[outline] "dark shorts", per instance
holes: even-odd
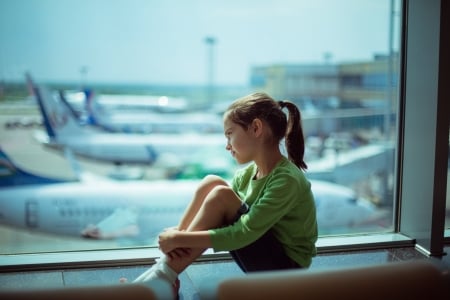
[[[286,255],[283,247],[270,229],[260,238],[251,244],[240,249],[230,251],[230,254],[242,270],[245,273],[250,272],[291,269],[297,269],[302,267]],[[249,209],[247,204],[243,203],[236,216],[234,222],[238,220],[243,214],[247,213]]]

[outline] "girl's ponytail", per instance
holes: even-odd
[[[306,170],[307,166],[304,161],[305,145],[305,140],[302,127],[301,115],[299,110],[297,106],[293,103],[289,101],[277,101],[282,110],[285,106],[288,110],[288,115],[287,126],[285,136],[285,144],[288,156],[288,160],[289,159],[301,169]]]

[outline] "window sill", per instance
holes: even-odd
[[[100,250],[68,252],[26,254],[0,255],[0,272],[31,270],[45,270],[69,268],[108,267],[114,266],[147,265],[153,264],[155,258],[159,257],[161,252],[156,248],[132,248],[128,249]],[[336,252],[362,250],[415,246],[413,240],[399,233],[388,233],[384,234],[377,234],[319,237],[317,244],[319,254]],[[228,252],[219,252],[215,253],[209,248],[198,261],[208,261],[230,259]]]

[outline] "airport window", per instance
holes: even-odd
[[[450,131],[449,129],[448,139],[447,144],[448,142],[447,165],[447,172],[446,189],[446,193],[445,200],[446,198],[445,209],[445,226],[444,224],[445,231],[444,236],[449,242],[450,240],[450,186],[449,188],[450,178],[449,174],[450,166]]]
[[[277,100],[292,100],[301,109],[307,145],[305,157],[317,204],[320,237],[393,233],[396,229],[396,198],[399,104],[401,53],[401,1],[390,0],[374,1],[223,1],[219,3],[203,0],[181,1],[118,1],[114,7],[103,1],[68,1],[57,4],[50,0],[7,1],[1,3],[0,20],[17,24],[13,33],[7,26],[0,26],[0,36],[6,48],[0,59],[0,78],[1,158],[9,172],[0,176],[0,217],[1,255],[11,254],[155,247],[158,233],[166,227],[175,225],[194,190],[198,180],[210,172],[230,179],[238,166],[226,151],[221,115],[231,101],[254,91],[265,91]],[[68,23],[65,17],[66,11],[83,11]],[[35,9],[24,9],[25,2]],[[143,147],[129,148],[137,144]]]

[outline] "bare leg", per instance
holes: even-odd
[[[207,195],[190,223],[186,230],[188,231],[205,230],[220,227],[231,222],[241,205],[241,201],[237,195],[228,187],[223,185],[216,185]],[[177,258],[172,260],[167,259],[167,265],[179,274],[202,254],[207,249],[192,249],[189,256],[185,256],[181,258]]]
[[[179,224],[178,229],[187,231],[204,230],[220,227],[231,222],[235,216],[242,202],[224,180],[217,176],[206,176],[199,186],[195,194],[191,203],[187,208]],[[166,264],[170,269],[163,272],[173,273],[166,278],[177,276],[203,253],[206,249],[191,249],[189,255],[173,259],[170,259],[166,256],[161,257],[164,264],[158,268],[155,264],[156,269],[153,272],[153,267],[139,276],[135,281],[145,281],[152,277],[158,269],[164,268]]]
[[[186,230],[189,226],[199,210],[210,191],[217,186],[228,186],[227,182],[218,176],[212,175],[208,175],[202,180],[195,193],[193,199],[189,205],[186,209],[179,223],[178,228],[180,230]]]

